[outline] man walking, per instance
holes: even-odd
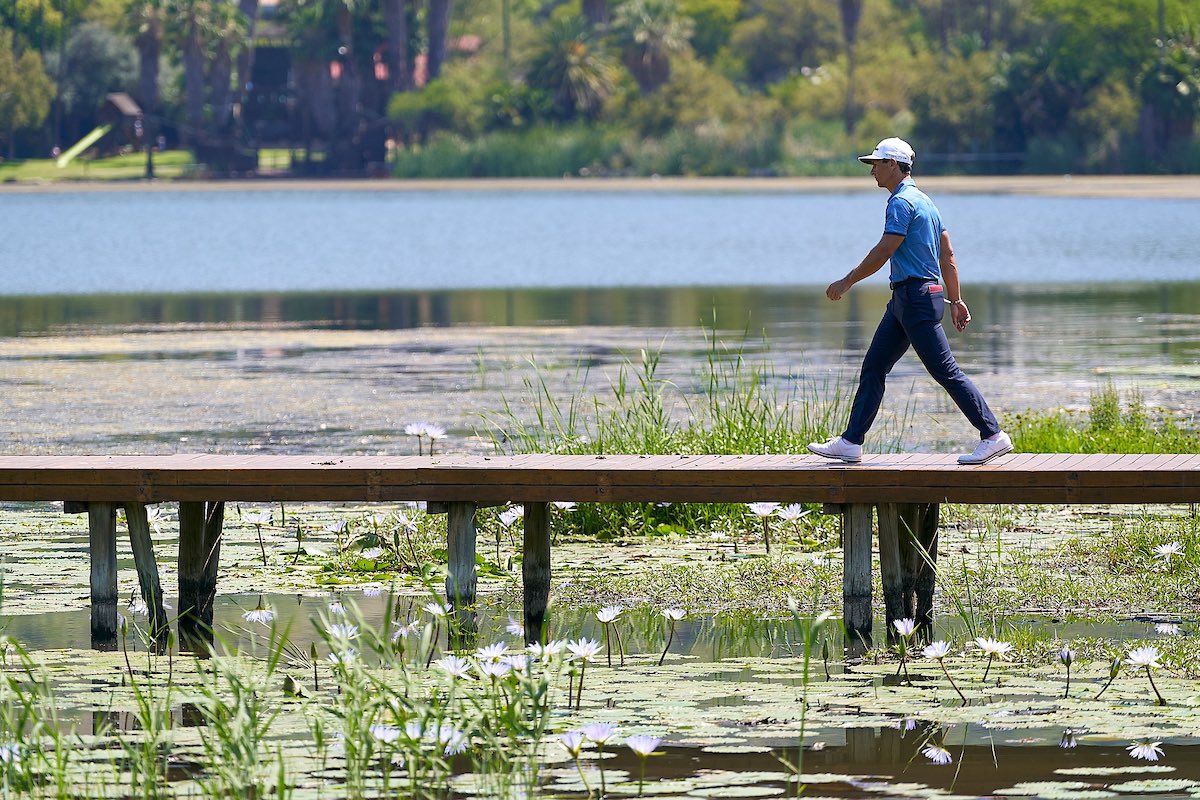
[[[930,374],[948,393],[982,438],[972,453],[958,457],[959,464],[982,464],[1012,451],[1011,439],[1002,431],[982,395],[956,363],[941,324],[945,303],[950,303],[952,322],[961,333],[972,319],[963,298],[949,235],[934,204],[913,182],[910,171],[916,155],[909,143],[895,137],[882,140],[871,154],[858,159],[869,165],[878,186],[889,191],[883,237],[853,271],[827,288],[826,296],[837,302],[855,284],[878,271],[890,259],[890,284],[892,295],[863,362],[846,432],[825,442],[808,444],[808,450],[822,456],[851,463],[861,461],[863,441],[877,414],[884,393],[886,376],[911,345]]]

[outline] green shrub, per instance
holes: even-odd
[[[1087,423],[1082,425],[1077,416],[1065,411],[1044,412],[1018,415],[1007,421],[1005,427],[1012,435],[1015,447],[1022,452],[1090,453],[1200,453],[1200,435],[1182,428],[1169,417],[1156,417],[1149,413],[1140,394],[1132,391],[1128,396],[1123,410],[1117,390],[1110,385],[1091,396]]]

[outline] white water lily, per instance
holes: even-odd
[[[506,628],[507,633],[514,636],[523,637],[525,633],[525,628],[523,623],[516,620],[510,616],[507,623]]]
[[[0,764],[17,765],[21,762],[21,744],[14,742],[0,744]]]
[[[751,513],[755,516],[761,518],[772,516],[780,507],[780,504],[776,502],[757,502],[746,504]]]
[[[1160,656],[1158,649],[1152,646],[1148,646],[1129,651],[1125,660],[1127,664],[1135,667],[1158,668],[1162,668],[1158,660]]]
[[[270,525],[272,522],[272,509],[248,512],[243,515],[243,520],[251,524],[258,525]]]
[[[379,587],[370,586],[362,588],[362,593],[364,597],[372,598],[379,597],[382,593],[382,589]]]
[[[796,503],[782,506],[776,511],[776,515],[781,519],[788,521],[794,521],[806,516],[811,512],[805,509],[802,504]]]
[[[600,641],[583,638],[576,641],[567,642],[566,649],[572,653],[573,659],[585,662],[591,662],[595,660],[595,656],[601,651],[602,647]]]
[[[508,648],[505,643],[499,642],[478,649],[476,654],[478,659],[482,661],[498,661],[508,652]]]
[[[439,743],[444,746],[444,754],[448,756],[460,754],[466,750],[468,739],[466,733],[461,731],[449,724],[444,724],[440,727],[438,737]]]
[[[404,731],[396,727],[382,724],[376,724],[369,727],[369,734],[376,740],[386,744],[392,744],[399,740]]]
[[[927,658],[935,659],[940,661],[946,657],[951,652],[951,647],[947,642],[939,640],[934,642],[927,646],[922,651],[922,655]]]
[[[359,634],[359,629],[357,625],[339,623],[328,626],[327,630],[330,636],[335,639],[346,641],[356,638]]]
[[[503,656],[502,662],[505,663],[514,671],[521,672],[526,670],[530,663],[530,659],[528,655],[522,654],[511,654]]]
[[[560,745],[573,757],[578,757],[582,750],[585,739],[583,734],[578,731],[568,731],[560,735],[559,740]]]
[[[1156,632],[1167,636],[1173,636],[1182,634],[1182,629],[1180,625],[1173,623],[1160,623],[1155,626]]]
[[[348,666],[356,661],[358,655],[357,651],[351,648],[341,652],[330,652],[327,656],[328,660],[334,665],[343,666]]]
[[[516,505],[507,509],[499,514],[499,520],[504,527],[509,527],[518,520],[523,519],[524,513],[524,505]]]
[[[1058,656],[1060,663],[1069,668],[1073,663],[1075,659],[1075,654],[1073,650],[1066,646],[1064,646],[1059,652]]]
[[[652,755],[662,741],[663,738],[649,735],[635,735],[627,738],[625,744],[631,750],[636,754],[642,757]]]
[[[597,620],[604,624],[608,624],[616,620],[623,611],[623,607],[619,606],[610,606],[600,609],[596,614]]]
[[[900,635],[906,638],[910,637],[916,631],[916,623],[914,619],[910,618],[898,619],[893,621],[893,626]]]
[[[684,609],[674,608],[661,609],[661,613],[664,618],[674,621],[681,621],[686,615]]]
[[[1133,743],[1126,748],[1132,758],[1150,761],[1157,761],[1163,756],[1164,752],[1161,747],[1161,741],[1142,740]]]
[[[533,643],[528,645],[526,649],[533,657],[539,659],[544,663],[548,663],[561,654],[567,643],[561,640],[551,640],[543,644],[541,643]]]
[[[1154,547],[1154,551],[1157,557],[1166,561],[1169,563],[1173,557],[1182,555],[1184,551],[1183,545],[1177,541],[1172,541]]]
[[[324,531],[329,533],[338,534],[344,532],[347,526],[347,521],[343,519],[335,521],[325,526]]]
[[[501,679],[508,675],[512,670],[511,665],[506,661],[481,661],[476,663],[476,668],[481,675],[494,679]]]
[[[128,608],[130,612],[138,616],[145,617],[149,615],[149,608],[145,602],[144,599],[139,596],[130,601]]]
[[[328,604],[328,609],[330,614],[341,616],[345,615],[346,611],[345,606],[339,601],[333,601]]]
[[[974,639],[974,644],[987,655],[991,658],[999,658],[1003,660],[1013,648],[1012,644],[1008,642],[982,637]]]
[[[582,734],[589,740],[597,744],[603,744],[616,733],[617,725],[610,723],[590,723],[581,727]]]
[[[953,759],[950,752],[940,745],[931,744],[922,749],[922,754],[934,764],[943,765],[951,763]]]
[[[573,501],[556,501],[552,504],[561,511],[574,511],[577,507],[577,503]]]
[[[433,662],[434,665],[454,678],[462,679],[470,676],[470,664],[467,660],[457,656],[449,655]]]
[[[452,611],[452,604],[447,603],[445,605],[434,602],[429,602],[422,608],[432,616],[436,618],[444,618]]]
[[[360,557],[366,560],[377,560],[382,556],[384,552],[382,548],[378,547],[373,547],[362,550],[360,554]]]
[[[266,624],[270,624],[274,618],[275,612],[268,608],[256,608],[241,615],[245,621],[253,623]]]

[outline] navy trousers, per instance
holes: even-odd
[[[911,345],[932,377],[945,389],[983,439],[1001,431],[995,417],[977,388],[957,365],[941,324],[945,309],[943,291],[929,292],[933,282],[909,281],[897,284],[864,359],[847,429],[843,435],[846,440],[861,445],[877,414],[884,394],[886,378],[895,364]]]

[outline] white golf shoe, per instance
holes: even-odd
[[[978,465],[987,463],[993,459],[1011,452],[1013,447],[1010,437],[1002,431],[990,437],[982,440],[971,454],[963,455],[958,458],[958,463],[965,465]]]
[[[862,461],[862,446],[848,441],[840,436],[835,436],[824,442],[814,442],[807,445],[809,451],[813,453],[827,458],[839,460],[850,463],[857,463]]]

